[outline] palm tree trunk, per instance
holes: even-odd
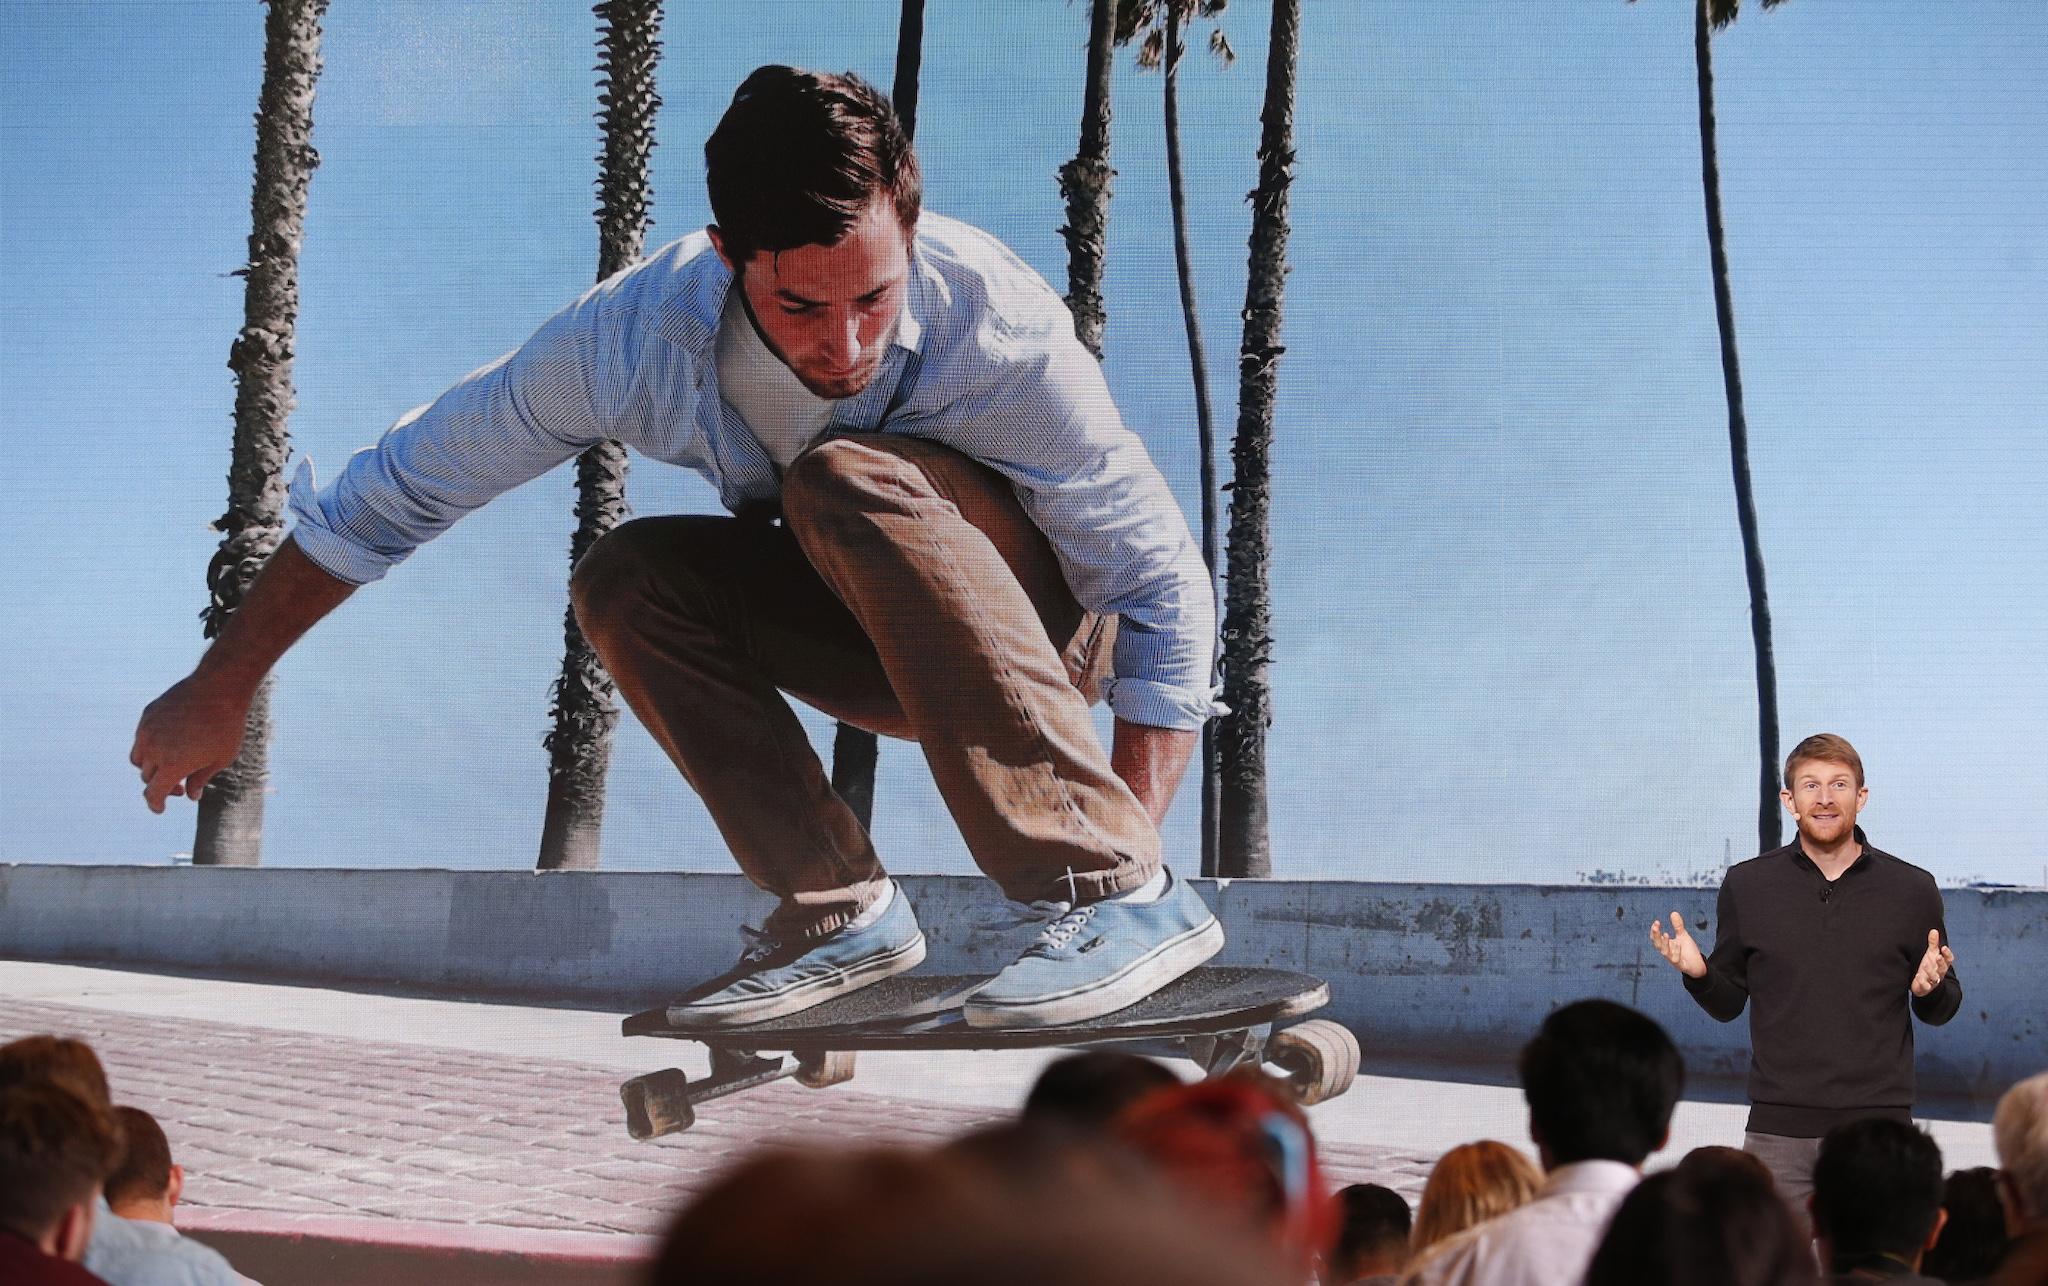
[[[1067,221],[1060,230],[1069,252],[1069,290],[1065,300],[1073,314],[1076,336],[1099,361],[1102,357],[1106,312],[1102,292],[1108,210],[1115,171],[1109,165],[1111,93],[1115,27],[1115,0],[1092,0],[1086,79],[1078,152],[1059,172],[1061,194],[1066,203]]]
[[[237,379],[228,509],[213,526],[225,535],[207,570],[210,600],[204,615],[204,636],[216,637],[282,539],[289,418],[296,401],[292,373],[298,305],[298,260],[311,177],[320,160],[312,144],[312,108],[321,67],[321,24],[328,0],[272,0],[265,22],[264,78],[259,100],[244,324],[231,348],[229,364]],[[270,680],[264,680],[250,706],[242,748],[231,765],[212,779],[198,802],[193,857],[195,865],[253,866],[259,864],[268,763]]]
[[[1268,58],[1257,186],[1251,195],[1253,213],[1240,371],[1239,417],[1233,449],[1233,481],[1223,642],[1224,700],[1231,710],[1221,724],[1222,785],[1219,874],[1234,877],[1268,876],[1272,873],[1264,735],[1271,722],[1269,671],[1271,652],[1271,460],[1285,279],[1289,192],[1295,159],[1292,132],[1299,47],[1299,0],[1275,0]]]
[[[832,786],[866,830],[871,827],[879,756],[878,738],[870,731],[842,722],[835,725],[831,780]],[[902,0],[898,47],[891,102],[907,137],[914,139],[923,30],[923,0]]]
[[[925,7],[923,0],[902,0],[899,27],[899,35],[892,93],[892,104],[907,137],[914,137],[917,108]]]
[[[1198,434],[1201,500],[1202,548],[1212,591],[1220,558],[1213,421],[1203,340],[1192,273],[1181,150],[1177,91],[1179,65],[1183,55],[1182,24],[1191,7],[1189,0],[1172,0],[1168,12],[1163,70],[1165,144],[1177,274],[1191,366]],[[1212,877],[1218,873],[1218,822],[1220,814],[1220,772],[1214,719],[1204,725],[1202,737],[1201,871]]]
[[[1744,408],[1720,195],[1714,109],[1709,0],[1697,0],[1695,39],[1703,179],[1710,258],[1726,399],[1733,480],[1750,598],[1751,625],[1756,661],[1760,769],[1759,852],[1779,848],[1782,834],[1779,795],[1779,735],[1775,668],[1766,580],[1750,470],[1747,426]]]
[[[602,0],[592,8],[599,21],[599,92],[601,131],[598,280],[615,275],[641,255],[651,204],[649,169],[660,100],[656,85],[662,0]],[[541,870],[595,869],[599,864],[606,777],[613,734],[619,717],[613,681],[582,634],[572,608],[565,612],[565,655],[553,692],[553,728],[543,742],[550,758],[548,795],[537,866]],[[629,512],[625,493],[627,456],[621,444],[609,439],[586,450],[577,462],[577,525],[571,544],[571,567]]]

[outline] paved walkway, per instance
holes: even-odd
[[[915,1100],[844,1085],[817,1092],[785,1082],[706,1104],[693,1130],[640,1144],[625,1135],[617,1067],[571,1060],[485,1052],[458,1047],[301,1032],[237,1022],[151,1015],[44,1000],[0,999],[0,1040],[34,1032],[68,1033],[90,1041],[105,1061],[117,1100],[150,1110],[162,1122],[187,1173],[186,1201],[199,1211],[394,1219],[523,1229],[642,1235],[657,1233],[678,1204],[756,1146],[934,1144],[1006,1113],[987,1104]],[[1377,1181],[1418,1196],[1429,1158],[1391,1148],[1331,1140],[1325,1154],[1334,1181]],[[236,986],[180,980],[185,987]]]

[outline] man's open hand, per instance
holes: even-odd
[[[1954,953],[1948,947],[1941,945],[1939,932],[1931,929],[1928,934],[1928,944],[1911,984],[1911,992],[1914,997],[1924,997],[1941,985],[1955,961]]]
[[[1650,930],[1651,941],[1662,956],[1688,977],[1698,978],[1706,976],[1707,966],[1704,957],[1687,929],[1680,913],[1674,911],[1671,915],[1671,932],[1667,935],[1661,921],[1653,921]]]
[[[162,813],[167,796],[183,795],[196,800],[209,780],[231,763],[239,751],[253,694],[236,685],[212,682],[196,674],[177,683],[144,709],[129,760],[142,774],[145,801],[152,812]]]

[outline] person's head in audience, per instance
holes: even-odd
[[[105,1197],[112,1211],[124,1218],[168,1224],[174,1222],[172,1213],[181,1198],[184,1181],[183,1169],[172,1161],[167,1138],[157,1121],[148,1113],[130,1106],[117,1106],[114,1110],[125,1140],[121,1162],[108,1177],[104,1186]]]
[[[1918,1271],[1924,1253],[1942,1228],[1942,1163],[1939,1147],[1929,1135],[1907,1122],[1869,1117],[1834,1127],[1823,1139],[1814,1167],[1809,1207],[1823,1262],[1838,1274],[1866,1269]]]
[[[1027,1096],[1020,1115],[1029,1122],[1058,1121],[1084,1129],[1100,1129],[1137,1100],[1154,1091],[1179,1085],[1181,1078],[1159,1061],[1124,1051],[1097,1049],[1078,1052],[1058,1058],[1043,1069]]]
[[[2013,1085],[1999,1100],[1993,1119],[1993,1140],[2000,1167],[2000,1191],[2006,1212],[2008,1233],[2015,1238],[2036,1232],[2048,1233],[2048,1070]]]
[[[1944,1180],[1942,1206],[1946,1219],[1935,1243],[1923,1259],[1922,1273],[1956,1286],[1985,1279],[1995,1270],[2008,1243],[2004,1208],[1999,1194],[1998,1169],[1987,1166],[1954,1171]]]
[[[1451,1148],[1438,1159],[1425,1183],[1412,1234],[1412,1248],[1417,1254],[1456,1234],[1524,1204],[1535,1195],[1543,1180],[1540,1172],[1522,1151],[1499,1141],[1483,1140]]]
[[[0,1046],[0,1087],[17,1084],[51,1083],[67,1088],[103,1111],[112,1112],[112,1102],[106,1075],[97,1055],[86,1042],[71,1038],[40,1034],[20,1038]]]
[[[82,1259],[90,1240],[103,1181],[119,1160],[121,1141],[111,1114],[63,1085],[50,1081],[23,1081],[0,1084],[0,1229],[26,1240],[47,1255],[74,1262]]]
[[[1284,1086],[1262,1073],[1239,1071],[1220,1077],[1157,1091],[1137,1101],[1112,1123],[1112,1136],[1152,1163],[1173,1184],[1221,1221],[1256,1231],[1304,1273],[1335,1239],[1338,1213],[1319,1168],[1315,1143],[1305,1115]]]
[[[1121,1286],[1154,1281],[1186,1286],[1266,1286],[1286,1278],[1271,1249],[1223,1224],[1190,1220],[1185,1202],[1143,1170],[1112,1180],[1080,1171],[1053,1177],[1035,1169],[1013,1174],[971,1152],[876,1150],[844,1153],[787,1151],[761,1154],[739,1165],[690,1202],[670,1227],[646,1280],[654,1286],[689,1286],[829,1282],[836,1286]]]
[[[1682,1158],[1676,1168],[1680,1171],[1705,1175],[1740,1175],[1749,1177],[1775,1190],[1775,1179],[1767,1165],[1757,1156],[1740,1148],[1718,1145],[1707,1145],[1693,1149]]]
[[[1615,1002],[1593,999],[1568,1004],[1548,1016],[1519,1059],[1520,1082],[1530,1110],[1530,1131],[1546,1170],[1586,1161],[1609,1160],[1637,1167],[1668,1140],[1670,1117],[1684,1087],[1684,1061],[1662,1028],[1649,1017]]]
[[[1326,1257],[1319,1280],[1327,1286],[1378,1278],[1390,1280],[1406,1266],[1412,1217],[1407,1201],[1388,1187],[1376,1184],[1349,1184],[1335,1195],[1341,1218],[1336,1243]]]
[[[1584,1286],[1807,1286],[1818,1279],[1812,1255],[1794,1213],[1777,1195],[1768,1175],[1759,1175],[1743,1167],[1711,1162],[1653,1174],[1633,1189],[1620,1205],[1588,1267]]]

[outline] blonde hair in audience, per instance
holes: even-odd
[[[2032,1225],[2048,1225],[2048,1070],[2014,1084],[1999,1101],[1993,1119],[1994,1146],[2001,1167],[2024,1216]]]
[[[1437,1161],[1425,1185],[1412,1233],[1412,1247],[1416,1254],[1462,1231],[1514,1209],[1534,1197],[1542,1178],[1535,1165],[1520,1150],[1498,1141],[1484,1140],[1451,1148]]]

